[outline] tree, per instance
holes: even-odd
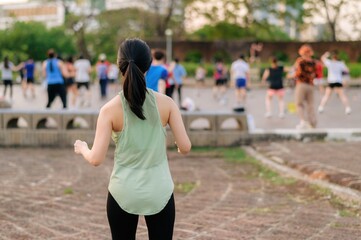
[[[157,36],[161,37],[164,36],[165,29],[167,28],[169,22],[174,11],[175,0],[144,0],[145,3],[149,8],[152,11],[156,14],[156,24]]]
[[[344,35],[346,34],[342,27],[339,24],[341,20],[346,20],[352,25],[354,29],[358,29],[358,27],[361,23],[360,18],[357,18],[361,9],[361,4],[359,0],[306,0],[305,8],[313,15],[316,15],[322,17],[327,25],[330,31],[331,35],[331,41],[335,41],[339,40],[339,35]]]
[[[59,53],[66,55],[70,55],[75,53],[75,48],[72,37],[66,33],[64,27],[60,27],[48,29],[43,24],[35,22],[23,23],[25,22],[17,22],[9,29],[0,31],[0,51],[3,58],[6,55],[12,55],[20,60],[26,60],[23,58],[31,57],[35,60],[43,60],[46,56],[47,49],[54,48]]]
[[[247,28],[239,26],[238,24],[233,24],[226,22],[220,22],[213,25],[206,25],[197,31],[191,34],[190,37],[191,38],[199,40],[206,40],[210,41],[215,40],[231,40],[240,39],[251,40],[256,39],[262,41],[289,41],[290,39],[286,33],[282,31],[279,27],[265,23],[260,23],[256,22],[247,27]]]
[[[286,28],[289,22],[294,22],[296,27],[302,22],[302,16],[304,15],[303,6],[303,0],[216,0],[212,1],[204,0],[198,0],[189,6],[188,13],[195,14],[196,17],[203,17],[208,20],[208,25],[215,26],[221,22],[225,22],[237,25],[247,30],[247,34],[249,34],[253,31],[252,28],[262,28],[263,34],[259,34],[255,33],[250,35],[261,39],[270,37],[275,40],[278,37],[271,34],[267,34],[267,28],[278,25],[269,30],[270,33],[273,31],[282,32],[281,28]],[[284,34],[280,37],[284,40]]]

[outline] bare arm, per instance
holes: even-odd
[[[330,55],[330,53],[329,52],[325,52],[321,57],[321,61],[324,63],[325,63]]]
[[[268,79],[270,71],[269,73],[269,69],[266,69],[263,74],[262,79],[262,83],[266,83],[267,78]]]
[[[74,149],[75,153],[80,154],[84,157],[84,159],[94,166],[98,166],[104,161],[108,148],[110,140],[112,129],[112,122],[110,116],[111,109],[103,107],[100,111],[99,116],[97,122],[96,132],[92,149],[89,148],[86,142],[77,139],[74,145]]]
[[[250,71],[247,71],[246,76],[246,85],[248,88],[251,87],[251,84]]]
[[[16,66],[13,66],[12,70],[14,71],[18,71],[22,69],[22,67],[23,69],[25,65],[23,62],[18,65]]]
[[[42,65],[42,74],[43,78],[46,78],[46,61],[44,61]]]
[[[173,100],[170,99],[171,103],[171,107],[170,110],[168,123],[172,131],[175,138],[176,144],[178,148],[178,152],[182,154],[186,154],[190,151],[191,147],[191,143],[188,136],[186,131],[184,125],[181,114],[178,107]]]
[[[64,62],[60,61],[59,60],[58,65],[59,67],[63,76],[67,78],[68,76],[69,78],[69,74],[68,71],[65,66]]]
[[[164,94],[165,94],[166,86],[166,81],[164,79],[160,79],[158,83],[158,92]]]

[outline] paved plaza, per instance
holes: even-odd
[[[317,188],[301,181],[275,183],[271,180],[259,177],[258,167],[248,164],[227,162],[220,155],[195,151],[185,158],[170,150],[169,155],[170,165],[175,184],[184,188],[176,188],[175,195],[177,212],[174,239],[221,240],[256,239],[273,239],[277,240],[300,239],[361,239],[360,201],[353,202],[333,197],[329,190]],[[105,209],[108,181],[113,165],[111,148],[104,164],[96,168],[91,166],[69,148],[60,149],[20,148],[0,148],[0,240],[29,239],[79,240],[86,239],[93,240],[111,239]],[[250,147],[260,155],[276,163],[292,168],[313,178],[338,184],[344,188],[360,191],[361,187],[359,157],[361,153],[358,142],[307,142],[287,141],[285,142],[254,142]],[[353,111],[351,115],[345,115],[340,101],[334,96],[323,114],[318,116],[319,128],[346,129],[358,129],[361,118],[361,94],[358,88],[347,89]],[[284,119],[278,118],[276,114],[270,119],[264,118],[264,99],[265,89],[257,88],[250,90],[247,105],[247,113],[252,115],[257,128],[266,130],[279,129],[293,129],[298,122],[295,113],[289,112]],[[202,88],[197,95],[195,88],[185,87],[183,95],[193,98],[201,110],[210,111],[230,111],[234,105],[234,92],[228,89],[227,96],[228,100],[224,105],[212,98],[212,88]],[[37,86],[37,97],[33,99],[24,99],[20,88],[16,85],[13,109],[44,109],[47,99],[45,90]],[[105,102],[100,100],[97,86],[92,87],[91,109],[98,110]],[[146,226],[141,217],[136,239],[147,239]],[[294,91],[290,89],[286,93],[286,102],[292,102]],[[58,98],[54,103],[53,109],[61,109],[61,103]],[[193,186],[192,191],[183,191],[188,186]],[[118,90],[114,89],[110,95],[115,95]],[[320,96],[316,92],[317,102]]]
[[[258,171],[251,165],[225,161],[218,156],[206,153],[192,153],[187,157],[183,157],[174,152],[169,152],[170,166],[176,185],[191,185],[195,187],[190,191],[183,191],[178,187],[175,192],[176,206],[177,210],[174,239],[221,240],[260,239],[270,240],[309,239],[361,239],[360,217],[351,209],[340,208],[338,200],[331,201],[328,195],[318,193],[317,189],[301,182],[281,183],[276,184],[269,180],[257,177]],[[107,222],[105,206],[106,202],[107,186],[113,163],[111,148],[104,164],[98,167],[92,167],[70,149],[1,149],[0,188],[0,240],[29,239],[78,240],[86,239],[93,240],[111,239]],[[142,240],[148,239],[143,217],[141,219],[136,238]]]
[[[318,119],[318,128],[323,129],[323,128],[344,129],[360,128],[361,116],[361,88],[349,88],[345,90],[349,98],[353,111],[351,115],[345,115],[341,101],[333,94],[325,108],[325,112],[317,115]],[[247,114],[250,114],[254,120],[255,128],[267,130],[278,129],[294,129],[298,122],[298,117],[293,111],[289,111],[283,119],[278,118],[276,99],[274,99],[274,115],[270,118],[264,118],[265,106],[264,102],[266,89],[255,87],[248,92],[248,97],[246,106]],[[213,98],[211,86],[200,89],[198,93],[194,87],[189,87],[185,86],[183,90],[183,98],[188,97],[192,98],[200,110],[209,111],[231,111],[235,105],[235,98],[233,89],[228,89],[225,95],[227,100],[226,102],[222,104]],[[14,89],[13,109],[45,109],[47,98],[46,90],[39,85],[36,88],[37,97],[35,99],[23,97],[20,86],[16,85]],[[82,108],[98,110],[106,101],[101,100],[98,85],[94,84],[91,87],[90,107],[82,107]],[[294,102],[294,89],[287,89],[285,97],[286,105]],[[52,109],[62,109],[60,98],[57,98],[53,104]],[[108,99],[116,95],[119,89],[109,89]],[[320,101],[320,94],[315,90],[316,101],[317,105]],[[177,93],[174,93],[174,99],[178,100]]]

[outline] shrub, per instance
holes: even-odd
[[[202,55],[200,51],[196,50],[193,50],[188,52],[187,51],[184,61],[187,62],[200,63],[202,59]]]
[[[357,60],[358,63],[361,63],[361,54],[360,54]]]
[[[360,78],[361,76],[361,64],[359,63],[351,63],[346,65],[349,67],[350,73],[350,77],[353,78]]]
[[[284,62],[288,62],[289,60],[289,58],[287,54],[281,51],[276,51],[278,52],[274,52],[273,55],[279,60],[277,61]]]
[[[232,59],[228,52],[224,51],[219,51],[215,52],[213,57],[214,61],[220,60],[220,59],[224,61],[222,62],[229,63],[233,60]]]
[[[345,62],[349,62],[350,59],[349,58],[348,54],[344,51],[340,51],[338,55],[339,59]]]

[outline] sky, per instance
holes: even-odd
[[[4,4],[15,3],[20,3],[27,2],[30,0],[0,0],[0,5]]]

